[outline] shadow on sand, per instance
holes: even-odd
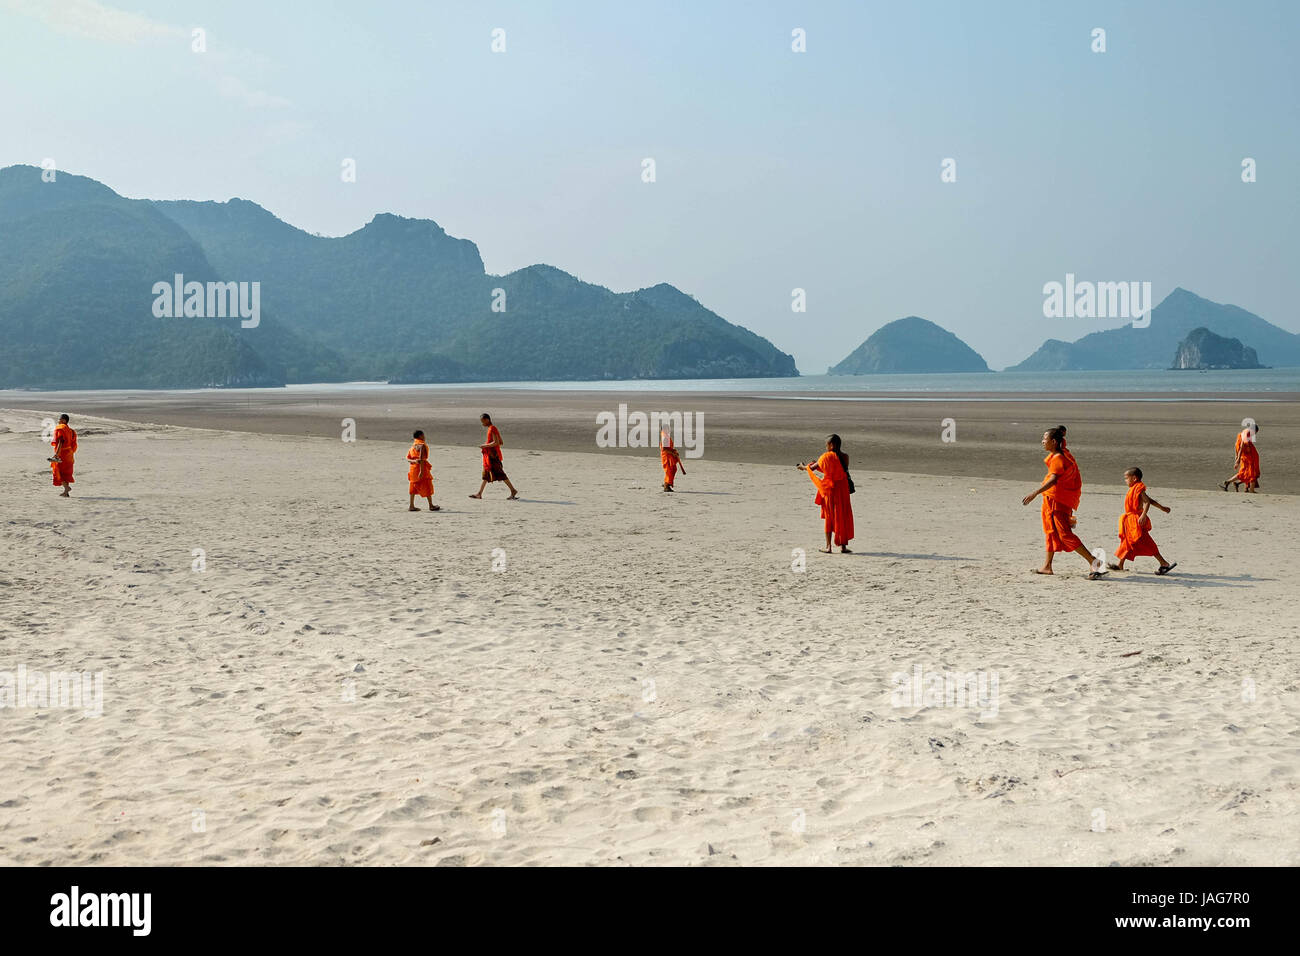
[[[1163,586],[1171,584],[1179,584],[1188,588],[1215,587],[1240,588],[1252,586],[1256,584],[1275,581],[1276,579],[1262,578],[1247,574],[1233,576],[1184,573],[1177,569],[1167,575],[1128,571],[1122,572],[1109,572],[1103,580],[1131,584],[1159,584]]]

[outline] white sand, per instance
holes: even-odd
[[[1170,579],[1153,577],[1154,560],[1095,584],[1078,558],[1059,555],[1056,579],[1028,575],[1042,555],[1037,506],[1019,505],[1029,488],[1004,481],[880,475],[856,469],[857,556],[824,556],[811,483],[792,468],[693,461],[675,496],[660,493],[657,457],[528,453],[509,432],[504,465],[528,501],[508,504],[499,485],[477,502],[478,452],[433,446],[439,515],[406,512],[404,446],[76,421],[81,443],[73,501],[56,498],[38,435],[41,413],[0,410],[0,671],[103,671],[103,716],[52,707],[0,709],[0,864],[433,863],[1284,864],[1300,864],[1300,696],[1295,602],[1300,498],[1152,490],[1174,513],[1154,516],[1156,541],[1180,567]],[[977,707],[891,706],[892,675],[915,667],[998,675],[996,716]],[[1089,546],[1113,549],[1121,488],[1086,485],[1079,529]],[[792,548],[807,549],[807,572],[792,572]],[[193,549],[206,550],[206,570],[192,571]],[[507,570],[490,569],[500,547]]]

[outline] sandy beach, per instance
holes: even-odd
[[[360,441],[340,441],[341,404],[239,407],[239,394],[204,395],[203,409],[145,394],[133,405],[47,400],[0,410],[0,540],[0,670],[101,674],[103,706],[0,708],[0,753],[10,774],[0,811],[0,862],[7,864],[578,864],[1297,865],[1300,701],[1294,599],[1300,499],[1293,497],[1295,404],[1268,407],[1262,496],[1224,495],[1205,480],[1224,471],[1241,402],[1060,407],[1059,415],[1028,403],[890,406],[841,429],[855,462],[856,554],[824,556],[811,482],[789,465],[815,451],[837,404],[656,397],[657,406],[705,410],[707,452],[666,496],[654,452],[593,447],[591,417],[610,396],[551,396],[567,412],[498,393],[490,406],[506,437],[505,465],[525,500],[510,504],[498,485],[477,502],[480,395],[468,389],[432,408],[353,402]],[[1081,559],[1059,555],[1054,579],[1026,573],[1042,559],[1038,509],[1019,503],[1042,476],[1036,433],[1065,420],[1086,480],[1078,530],[1088,545],[1113,550],[1122,494],[1118,473],[1138,453],[1153,491],[1174,513],[1154,515],[1154,536],[1179,569],[1156,578],[1152,559],[1093,583]],[[42,417],[66,409],[81,437],[73,499],[56,499],[40,438]],[[404,455],[413,423],[429,431],[439,513],[407,513]],[[938,420],[957,418],[959,442],[941,445]],[[924,696],[947,677],[963,694]]]
[[[1262,488],[1273,494],[1300,494],[1300,393],[1203,393],[1057,394],[1044,401],[1020,392],[974,394],[850,393],[789,395],[767,391],[763,380],[755,380],[752,394],[662,390],[638,392],[477,387],[361,389],[320,386],[273,390],[209,390],[189,392],[0,392],[0,408],[44,409],[43,417],[67,410],[125,421],[280,435],[340,438],[344,418],[354,421],[358,441],[409,442],[412,427],[423,427],[434,445],[474,446],[482,440],[477,414],[485,410],[510,427],[514,442],[542,452],[595,452],[596,416],[625,404],[631,411],[679,411],[700,416],[706,434],[704,457],[709,460],[785,466],[821,450],[827,431],[841,433],[858,469],[905,474],[1002,478],[1037,483],[1043,472],[1038,442],[1044,430],[1064,422],[1087,481],[1119,485],[1125,468],[1138,463],[1152,486],[1210,490],[1233,472],[1234,439],[1246,416],[1261,424]],[[644,456],[644,450],[612,448],[602,454]],[[946,418],[953,421],[952,441],[943,441]]]

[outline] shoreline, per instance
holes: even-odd
[[[704,422],[704,458],[724,463],[792,464],[819,450],[827,432],[840,433],[855,468],[894,473],[1007,478],[1036,485],[1042,476],[1040,437],[1045,429],[1064,422],[1087,483],[1119,483],[1123,470],[1136,463],[1149,475],[1151,487],[1211,489],[1232,473],[1233,443],[1245,417],[1261,423],[1262,489],[1267,494],[1300,494],[1300,394],[1241,395],[1115,396],[1113,401],[1097,401],[1095,396],[962,395],[742,394],[723,392],[407,388],[399,390],[298,388],[241,392],[220,390],[180,393],[0,393],[0,405],[39,432],[39,420],[65,412],[77,416],[265,435],[339,437],[345,420],[353,420],[357,441],[406,441],[417,426],[429,433],[431,444],[477,447],[483,437],[477,414],[489,410],[504,434],[507,449],[657,456],[656,448],[597,448],[598,415],[614,412],[623,404],[635,411],[680,411]]]

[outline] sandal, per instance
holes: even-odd
[[[1155,573],[1158,575],[1166,575],[1177,566],[1177,561],[1168,565],[1158,568]]]

